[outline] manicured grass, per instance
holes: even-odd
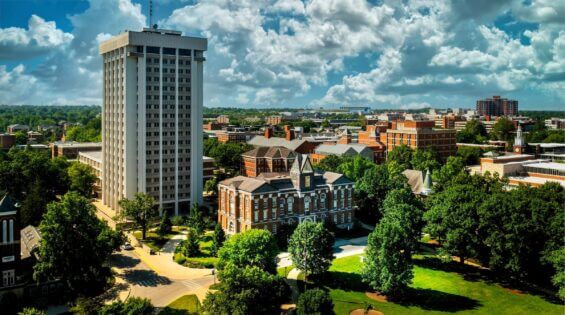
[[[198,314],[201,306],[200,302],[196,295],[186,295],[179,298],[171,303],[158,314],[163,315],[185,315]]]
[[[178,233],[172,233],[168,234],[163,237],[159,235],[154,231],[147,231],[145,240],[142,240],[142,235],[141,231],[135,231],[133,234],[138,240],[146,245],[154,251],[159,251],[173,236],[177,234]],[[175,232],[174,228],[172,232]]]
[[[199,243],[200,253],[197,257],[187,257],[183,254],[179,252],[175,253],[174,258],[175,261],[180,264],[192,268],[213,268],[218,261],[218,257],[211,256],[210,252],[212,245],[212,240],[213,232],[207,231],[202,237]]]
[[[551,302],[539,295],[528,293],[514,292],[488,279],[482,271],[476,270],[463,273],[451,271],[456,263],[448,264],[441,263],[435,259],[421,256],[415,260],[414,277],[413,283],[405,300],[401,302],[380,302],[370,299],[365,295],[365,291],[371,291],[361,280],[360,272],[362,267],[360,256],[352,256],[336,259],[330,269],[330,275],[323,280],[324,285],[330,289],[330,293],[334,301],[336,314],[348,314],[353,310],[364,307],[366,303],[372,304],[375,309],[387,314],[444,314],[457,312],[457,314],[563,314],[565,309],[563,305],[556,302]]]

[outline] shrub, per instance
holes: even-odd
[[[317,315],[334,314],[333,309],[333,303],[331,298],[328,292],[321,289],[310,289],[301,294],[298,301],[297,308],[297,315]]]

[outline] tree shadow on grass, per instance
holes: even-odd
[[[416,288],[408,288],[404,298],[397,300],[393,302],[403,306],[416,306],[425,310],[441,311],[446,312],[455,312],[476,309],[482,305],[479,301],[467,297],[430,289]]]
[[[413,259],[414,265],[424,268],[447,272],[453,272],[461,275],[465,281],[474,282],[480,281],[490,285],[498,285],[510,291],[520,291],[520,292],[538,296],[551,303],[556,304],[560,304],[561,302],[557,297],[548,290],[544,289],[536,288],[536,286],[528,283],[512,281],[503,275],[499,274],[487,269],[483,269],[453,261],[445,262],[438,258],[432,257],[425,257],[420,259]]]

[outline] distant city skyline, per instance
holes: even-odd
[[[277,0],[237,1],[209,0],[195,1],[173,0],[154,0],[154,20],[160,27],[182,31],[186,35],[210,38],[204,75],[204,107],[305,108],[335,108],[360,105],[373,108],[408,109],[427,107],[440,108],[475,108],[476,101],[497,95],[519,101],[520,110],[565,110],[565,22],[565,1],[509,1],[436,2],[408,1],[405,5],[397,1],[331,0],[321,1]],[[0,104],[102,104],[102,75],[98,44],[126,29],[138,31],[147,24],[147,0],[92,0],[88,1],[25,0],[0,2]]]

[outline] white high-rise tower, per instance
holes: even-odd
[[[127,31],[100,44],[99,51],[103,58],[103,90],[102,135],[103,149],[102,196],[104,204],[117,210],[119,199],[133,197],[136,192],[144,192],[154,197],[162,209],[173,210],[178,215],[179,208],[186,207],[195,202],[202,202],[202,157],[203,153],[202,138],[203,78],[203,53],[207,48],[207,39],[181,36],[181,32],[156,29],[145,29],[141,32]]]

